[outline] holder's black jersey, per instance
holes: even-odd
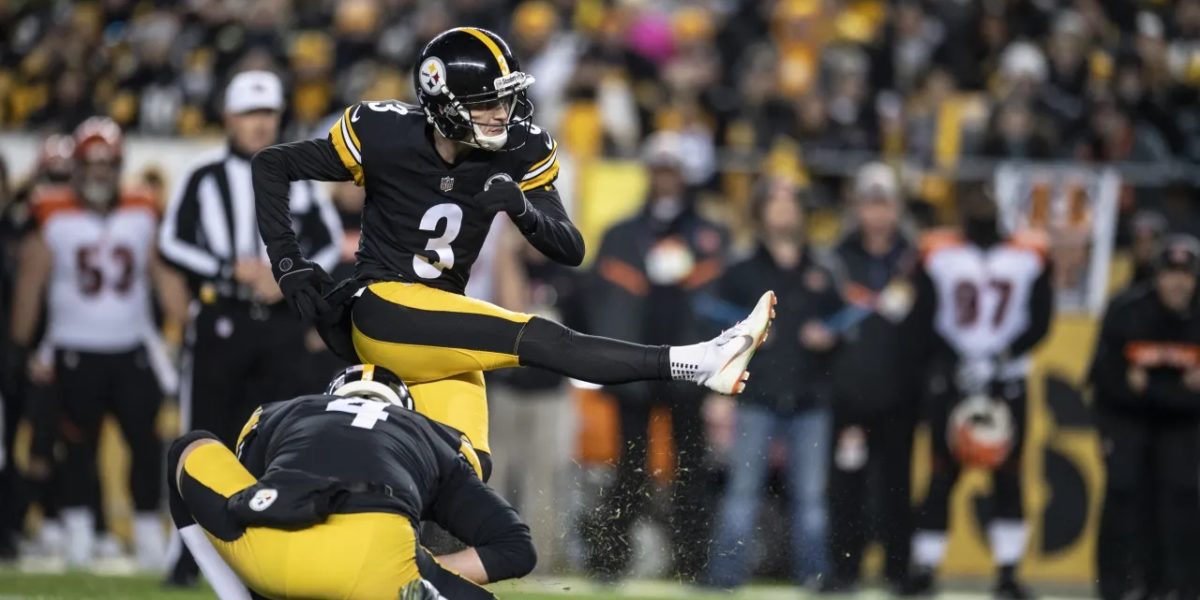
[[[438,503],[444,508],[455,504],[446,494],[474,496],[476,509],[483,510],[478,497],[488,498],[477,478],[478,457],[461,436],[413,411],[371,400],[323,395],[310,395],[262,406],[250,418],[239,437],[237,448],[240,460],[254,476],[260,477],[270,469],[282,468],[299,470],[344,481],[383,484],[392,488],[392,497],[368,495],[353,498],[344,512],[394,511],[415,519],[425,519]]]
[[[434,148],[433,129],[420,107],[396,101],[365,101],[348,107],[330,130],[329,138],[275,146],[256,155],[254,173],[259,225],[274,266],[283,258],[300,256],[287,215],[286,189],[283,184],[293,179],[352,180],[367,190],[355,274],[362,279],[416,282],[462,294],[496,212],[480,205],[474,199],[491,180],[508,179],[518,183],[532,208],[516,224],[533,245],[555,261],[577,265],[583,258],[582,238],[567,217],[554,186],[559,170],[557,144],[547,132],[530,123],[512,126],[507,149],[495,153],[475,148],[453,165],[444,161]]]

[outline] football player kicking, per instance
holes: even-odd
[[[406,385],[395,374],[375,365],[353,365],[332,380],[326,393],[260,406],[239,435],[236,457],[211,432],[192,431],[175,442],[168,453],[171,516],[210,584],[222,600],[256,597],[322,599],[470,600],[495,598],[479,584],[527,575],[537,560],[528,529],[515,510],[480,481],[478,457],[460,435],[412,411],[412,398]],[[433,557],[417,543],[416,526],[420,519],[432,520],[470,546],[451,555]]]
[[[712,341],[688,346],[650,346],[579,334],[549,320],[513,312],[463,295],[470,271],[496,213],[505,212],[532,246],[557,262],[577,267],[584,257],[583,239],[567,216],[554,185],[559,169],[556,141],[530,121],[533,108],[526,95],[535,78],[523,72],[504,39],[478,28],[456,28],[438,35],[422,50],[413,73],[419,107],[394,101],[358,103],[347,108],[325,138],[273,146],[258,153],[252,163],[259,226],[281,290],[302,318],[341,322],[343,335],[326,336],[332,348],[344,357],[388,367],[409,383],[418,411],[465,434],[482,456],[486,480],[489,452],[483,371],[521,365],[536,366],[581,380],[607,384],[646,380],[689,380],[728,395],[741,392],[747,378],[746,365],[765,337],[773,314],[774,294],[765,293],[749,317]],[[366,188],[366,198],[354,285],[325,299],[330,277],[303,256],[292,231],[287,192],[290,180],[352,181]],[[333,299],[356,294],[352,306]]]

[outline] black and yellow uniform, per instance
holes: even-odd
[[[446,163],[434,148],[435,131],[421,108],[395,101],[358,103],[347,108],[325,138],[280,145],[261,151],[253,160],[259,225],[278,278],[303,260],[288,217],[288,181],[303,179],[354,181],[366,189],[361,242],[357,254],[356,278],[370,284],[352,306],[353,346],[359,360],[387,367],[409,384],[418,411],[465,434],[479,451],[488,452],[487,408],[482,371],[521,365],[537,366],[576,378],[602,383],[671,378],[666,346],[644,346],[577,334],[549,321],[514,312],[462,295],[470,272],[499,209],[480,199],[485,187],[504,180],[517,183],[526,200],[525,211],[511,218],[532,246],[560,264],[578,265],[583,258],[583,239],[567,217],[554,185],[559,169],[556,143],[547,132],[528,122],[511,126],[529,135],[509,135],[509,149],[493,152],[474,148],[455,164]]]
[[[313,395],[264,406],[254,413],[239,437],[238,457],[219,444],[197,445],[184,459],[177,487],[172,476],[172,516],[180,529],[197,522],[220,556],[249,588],[269,598],[392,598],[407,584],[423,577],[449,598],[493,598],[492,594],[441,567],[416,541],[415,528],[419,520],[432,520],[475,549],[492,581],[526,575],[536,560],[528,529],[511,507],[480,481],[476,454],[460,435],[402,407],[363,398]],[[185,447],[207,435],[195,431],[176,442],[169,455],[173,476]]]
[[[471,271],[497,211],[474,200],[489,181],[507,178],[518,183],[531,205],[529,224],[521,228],[534,245],[556,260],[577,264],[582,257],[582,241],[569,221],[552,183],[558,175],[557,145],[547,132],[527,123],[530,134],[521,148],[496,153],[475,149],[458,164],[447,164],[436,152],[423,109],[396,101],[359,103],[347,108],[332,128],[328,139],[285,145],[291,161],[302,163],[301,177],[355,181],[366,188],[360,247],[357,253],[356,278],[374,282],[355,304],[353,345],[361,360],[386,366],[409,383],[418,410],[465,433],[481,451],[489,451],[483,370],[519,366],[515,342],[530,317],[462,296]],[[272,223],[291,229],[286,214],[276,215],[260,190],[259,201],[260,224],[273,256],[288,256],[286,239]]]

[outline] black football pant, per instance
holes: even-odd
[[[898,583],[903,580],[909,566],[912,529],[911,482],[912,449],[915,415],[900,411],[868,416],[850,415],[836,409],[845,402],[834,402],[831,468],[829,481],[830,555],[834,577],[840,582],[856,582],[859,578],[863,554],[870,541],[881,541],[885,551],[885,576],[889,582]]]
[[[1097,567],[1100,597],[1106,600],[1133,597],[1196,599],[1200,593],[1200,502],[1200,428],[1194,418],[1153,420],[1100,409],[1096,414],[1107,473],[1104,503],[1100,523],[1097,553]]]
[[[55,357],[55,394],[60,406],[59,435],[65,447],[61,481],[63,506],[97,506],[99,486],[97,463],[97,452],[100,429],[105,413],[114,415],[130,450],[130,480],[133,503],[136,511],[154,511],[159,509],[164,450],[155,425],[163,395],[143,349],[117,353],[99,353],[59,350]]]
[[[929,419],[932,452],[931,461],[931,478],[927,496],[916,512],[915,527],[923,531],[945,532],[948,524],[949,499],[963,469],[949,449],[947,434],[950,413],[961,398],[955,393],[933,398],[930,406]],[[997,386],[1001,397],[1011,410],[1014,431],[1011,450],[1003,463],[992,473],[993,487],[990,510],[983,517],[985,523],[990,520],[1020,521],[1023,517],[1022,500],[1021,461],[1026,415],[1026,386],[1024,381],[1011,381]]]
[[[596,510],[583,520],[584,538],[587,542],[587,569],[595,575],[608,579],[620,576],[627,567],[631,554],[631,528],[635,520],[643,514],[649,492],[649,470],[647,456],[651,410],[654,406],[664,404],[669,408],[676,463],[671,494],[671,512],[669,516],[675,571],[685,580],[694,581],[702,572],[707,561],[708,541],[711,523],[711,506],[705,462],[707,442],[701,410],[704,391],[690,383],[665,383],[653,382],[610,387],[619,402],[620,450],[615,483],[604,494]]]

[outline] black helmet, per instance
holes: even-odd
[[[512,125],[528,124],[534,110],[526,91],[534,82],[534,77],[521,71],[519,63],[506,42],[494,33],[480,28],[462,27],[446,31],[438,35],[423,48],[414,70],[414,86],[418,100],[431,124],[446,138],[475,147],[493,151],[505,148]],[[491,136],[483,135],[480,125],[472,121],[470,108],[490,108],[503,103],[507,107],[508,123],[503,133]],[[509,150],[523,146],[524,138],[509,146]],[[522,128],[528,134],[528,126]]]
[[[1153,263],[1157,271],[1172,270],[1185,271],[1200,275],[1200,240],[1190,235],[1184,234],[1173,234],[1166,237],[1161,243],[1154,257]]]
[[[389,403],[409,409],[413,409],[413,400],[407,385],[396,375],[387,369],[371,364],[360,364],[347,367],[336,374],[327,387],[326,393],[330,395],[359,397]]]

